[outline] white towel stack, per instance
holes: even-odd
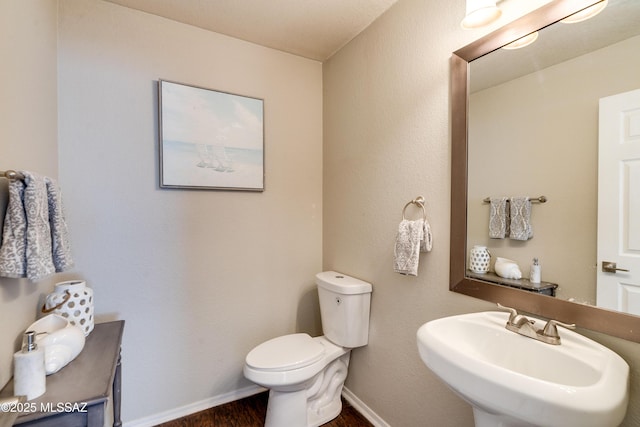
[[[24,176],[24,181],[14,180],[9,184],[9,201],[4,222],[2,243],[0,247],[0,276],[17,278],[26,277],[34,282],[55,272],[65,271],[73,266],[70,248],[67,227],[64,217],[60,192],[54,180],[31,172],[21,171]]]

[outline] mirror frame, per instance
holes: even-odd
[[[454,52],[451,58],[451,134],[452,142],[451,165],[451,235],[450,258],[450,291],[497,303],[536,315],[575,324],[580,327],[640,343],[640,317],[594,306],[567,301],[514,288],[494,284],[466,276],[467,240],[468,120],[469,63],[525,35],[548,26],[570,15],[599,2],[595,0],[563,0],[552,2]]]

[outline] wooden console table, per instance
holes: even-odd
[[[13,425],[36,427],[104,427],[108,406],[113,405],[113,427],[122,426],[120,414],[121,380],[120,350],[124,326],[124,320],[96,324],[87,338],[83,350],[73,361],[56,373],[47,377],[45,394],[22,405],[22,412]],[[0,397],[8,397],[13,395],[13,384],[11,380],[0,393]]]

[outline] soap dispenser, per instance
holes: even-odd
[[[535,284],[539,284],[541,281],[541,266],[540,266],[538,258],[534,258],[530,269],[530,282]]]
[[[14,395],[19,396],[26,396],[27,400],[35,399],[45,393],[46,389],[46,376],[44,358],[44,350],[39,348],[35,341],[36,331],[26,331],[23,337],[22,350],[14,354]]]

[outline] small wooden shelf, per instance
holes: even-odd
[[[548,282],[534,283],[530,282],[530,280],[525,278],[521,279],[509,279],[503,278],[492,272],[484,273],[475,273],[470,270],[467,270],[467,277],[481,280],[501,285],[507,286],[554,297],[555,297],[558,284]]]

